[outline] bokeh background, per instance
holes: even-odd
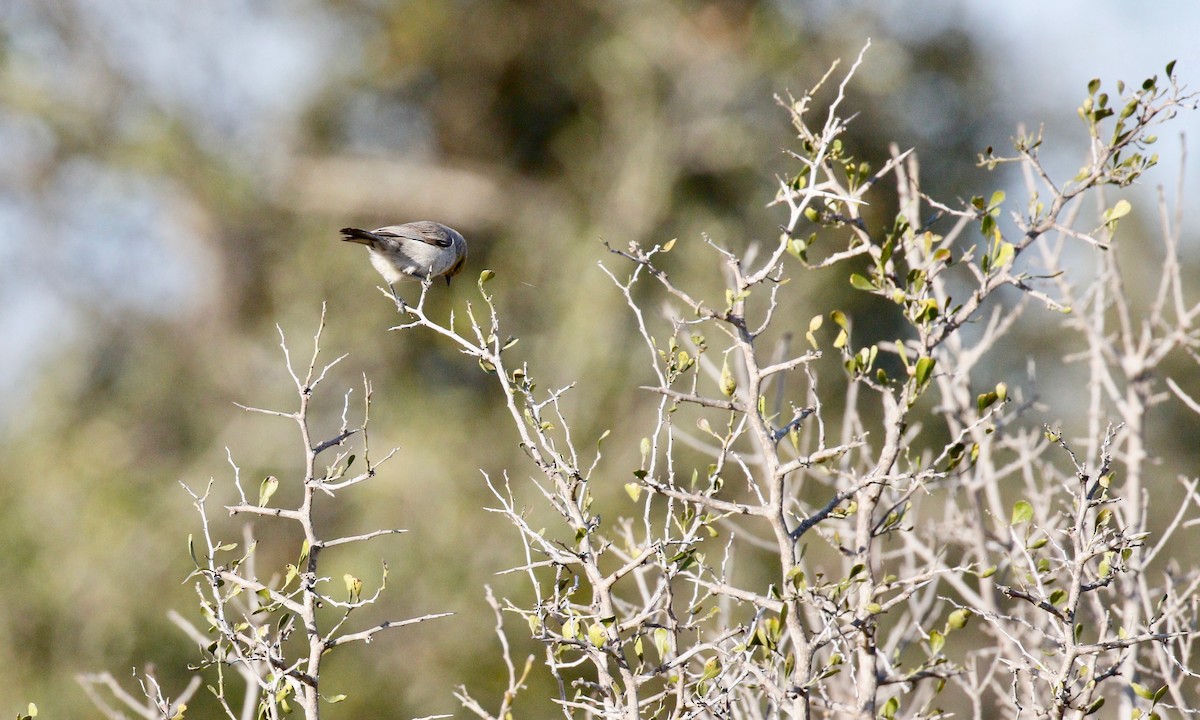
[[[331,532],[405,526],[410,534],[326,558],[371,583],[382,557],[391,567],[389,590],[373,619],[453,610],[456,618],[396,633],[333,656],[323,690],[350,696],[330,717],[419,716],[458,710],[450,690],[463,682],[485,698],[499,686],[501,665],[482,588],[522,592],[494,573],[521,562],[509,527],[492,513],[480,472],[526,474],[494,389],[475,365],[432,336],[386,332],[397,319],[361,249],[337,242],[337,228],[434,218],[460,229],[472,244],[468,271],[450,288],[435,287],[430,311],[444,315],[473,296],[476,273],[489,267],[506,322],[543,387],[581,381],[570,403],[581,438],[613,428],[615,449],[635,438],[647,399],[630,390],[644,374],[622,299],[596,264],[607,257],[600,242],[696,241],[702,232],[735,249],[775,237],[783,216],[767,208],[793,136],[774,95],[803,92],[839,57],[847,64],[871,37],[866,63],[850,89],[851,141],[859,154],[878,160],[891,140],[920,152],[927,191],[951,201],[1003,187],[1006,179],[974,169],[973,158],[985,146],[1003,147],[1019,125],[1045,126],[1052,164],[1070,177],[1086,144],[1074,112],[1091,77],[1138,82],[1178,58],[1177,75],[1200,83],[1200,6],[1186,0],[1137,5],[1116,0],[1002,3],[679,0],[217,0],[195,3],[154,0],[0,0],[0,459],[0,712],[12,713],[34,700],[45,717],[93,717],[73,674],[155,664],[167,691],[180,687],[198,650],[165,619],[169,607],[195,618],[185,537],[200,527],[180,482],[232,499],[227,447],[251,488],[267,473],[295,481],[300,459],[292,426],[236,410],[233,402],[290,410],[296,402],[278,350],[277,323],[304,357],[324,301],[328,302],[327,359],[348,352],[318,401],[318,426],[335,428],[344,389],[374,382],[373,446],[402,448],[380,478],[347,494],[320,517]],[[1200,129],[1192,114],[1162,133],[1163,166],[1134,197],[1150,203],[1153,182],[1172,184],[1183,161],[1195,195],[1197,162],[1182,160],[1177,133]],[[1170,439],[1171,467],[1196,470],[1196,433]],[[713,272],[709,255],[676,251],[682,277]],[[1149,210],[1122,224],[1122,232],[1154,232]],[[846,288],[817,283],[804,292],[829,299]],[[1195,268],[1198,252],[1193,223],[1183,253]],[[549,704],[530,703],[523,713],[550,717]]]

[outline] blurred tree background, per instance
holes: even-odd
[[[947,201],[990,191],[1001,183],[972,168],[975,152],[1011,137],[1018,118],[996,110],[1000,67],[981,61],[973,36],[947,17],[878,14],[864,4],[715,0],[456,0],[222,0],[215,2],[8,0],[0,6],[0,318],[7,351],[0,367],[0,583],[0,712],[35,700],[48,718],[92,715],[73,674],[154,664],[168,692],[180,686],[198,650],[164,618],[166,607],[196,616],[185,535],[199,524],[178,482],[230,492],[227,447],[250,486],[269,473],[294,482],[299,468],[293,429],[285,422],[241,413],[232,402],[289,409],[294,401],[273,326],[280,323],[298,357],[306,352],[324,300],[329,302],[328,357],[349,353],[318,403],[332,429],[342,408],[336,387],[357,387],[364,372],[374,382],[373,446],[402,448],[381,477],[351,492],[322,519],[333,533],[403,526],[410,534],[327,558],[341,570],[373,578],[383,557],[393,580],[377,615],[396,618],[450,609],[456,617],[388,635],[334,657],[322,689],[350,695],[334,717],[417,716],[456,711],[451,688],[465,682],[483,697],[499,685],[499,656],[481,586],[522,560],[506,522],[481,510],[490,500],[479,470],[524,476],[523,456],[502,421],[498,395],[478,368],[432,336],[423,345],[385,332],[397,318],[361,248],[338,243],[337,229],[433,218],[460,229],[471,245],[468,269],[451,288],[433,288],[435,312],[461,309],[479,271],[488,267],[508,325],[543,383],[582,382],[571,400],[579,433],[615,432],[612,447],[636,447],[640,414],[654,402],[628,390],[646,368],[626,351],[634,335],[621,298],[595,264],[606,257],[601,242],[700,241],[702,232],[731,248],[777,237],[780,215],[768,209],[792,134],[774,95],[803,92],[839,57],[848,61],[873,36],[865,68],[850,90],[856,154],[880,160],[891,140],[920,151],[926,188]],[[716,273],[707,252],[672,255],[683,277]],[[840,283],[804,292],[861,304]],[[1195,446],[1183,441],[1179,463],[1195,462]]]

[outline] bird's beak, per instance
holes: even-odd
[[[451,282],[451,276],[447,276],[445,277],[446,285],[449,286]]]

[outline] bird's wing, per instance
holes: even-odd
[[[383,227],[372,232],[381,237],[389,237],[409,239],[444,248],[452,247],[453,239],[448,229],[441,224],[430,221],[417,221],[402,225]]]

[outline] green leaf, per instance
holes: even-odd
[[[351,601],[357,601],[361,595],[362,585],[362,581],[356,577],[348,573],[343,575],[343,577],[346,588]]]
[[[671,251],[677,241],[677,238],[672,238],[672,239],[663,244],[661,248],[661,252],[666,253]]]
[[[992,195],[989,201],[988,206],[989,209],[994,209],[1002,205],[1006,197],[1005,191],[997,190]]]
[[[1122,199],[1116,203],[1113,207],[1105,211],[1103,215],[1105,223],[1110,229],[1114,227],[1117,220],[1129,214],[1132,209],[1132,205],[1126,200]]]
[[[1144,699],[1149,700],[1154,700],[1154,692],[1148,688],[1136,682],[1131,682],[1130,687],[1134,692],[1135,694]]]
[[[862,275],[857,273],[850,274],[849,282],[856,289],[869,292],[878,289],[874,283]]]
[[[187,542],[189,554],[194,563],[198,568],[200,565],[196,553],[193,535],[189,533]]]
[[[326,702],[330,704],[334,704],[339,703],[347,699],[347,694],[339,694],[328,698],[323,698]]]
[[[805,336],[811,346],[815,349],[819,349],[819,347],[814,334],[823,324],[823,315],[815,315],[810,321]]]
[[[848,321],[846,316],[841,310],[835,310],[830,313],[831,320],[841,328],[844,330],[848,331],[849,329]]]
[[[929,380],[932,372],[936,364],[936,359],[926,356],[918,359],[915,366],[914,374],[914,378],[918,387],[924,386]]]
[[[994,217],[990,215],[985,215],[980,222],[980,229],[981,235],[985,238],[992,239],[998,237],[998,228]],[[982,268],[986,271],[988,267]],[[985,257],[985,262],[989,262]]]
[[[999,399],[998,395],[993,391],[981,394],[977,398],[977,408],[979,413],[981,414]]]
[[[639,483],[630,482],[625,484],[625,491],[631,498],[635,502],[639,501],[643,488]]]
[[[603,626],[599,623],[593,623],[588,630],[588,639],[594,647],[602,647],[605,643],[607,638],[606,637]]]
[[[478,283],[481,288],[488,282],[495,277],[496,273],[489,269],[484,269],[480,274],[478,279]]]
[[[946,627],[950,630],[958,630],[964,628],[973,614],[969,609],[963,608],[959,608],[952,612],[948,617]]]
[[[572,617],[562,623],[562,636],[566,639],[571,640],[575,640],[579,638],[579,623],[577,618]]]
[[[736,391],[737,387],[737,381],[729,367],[728,356],[726,356],[722,367],[719,384],[722,394],[727,397],[732,397]]]
[[[929,634],[929,639],[930,651],[932,655],[936,655],[940,654],[944,647],[945,642],[945,638],[943,634],[936,630],[931,630]]]
[[[1033,516],[1033,508],[1031,504],[1025,500],[1021,500],[1014,505],[1010,525],[1019,525],[1030,521]]]
[[[720,659],[714,656],[708,659],[705,663],[703,673],[700,682],[703,682],[715,678],[721,671]]]
[[[1088,95],[1094,95],[1099,89],[1102,81],[1098,78],[1094,78],[1089,81],[1088,86]]]
[[[1105,697],[1099,697],[1095,701],[1088,705],[1083,714],[1085,716],[1092,715],[1101,709],[1105,703]]]
[[[259,502],[259,507],[265,507],[278,488],[279,482],[275,476],[269,476],[264,479],[260,485]]]
[[[654,644],[661,663],[665,663],[667,659],[667,652],[669,648],[670,632],[665,628],[657,628],[654,632]]]
[[[1000,241],[993,264],[993,270],[997,268],[1004,268],[1010,266],[1015,256],[1015,246],[1006,241]]]
[[[893,696],[886,701],[880,711],[880,715],[887,720],[892,720],[895,716],[900,707],[900,702],[897,696]]]

